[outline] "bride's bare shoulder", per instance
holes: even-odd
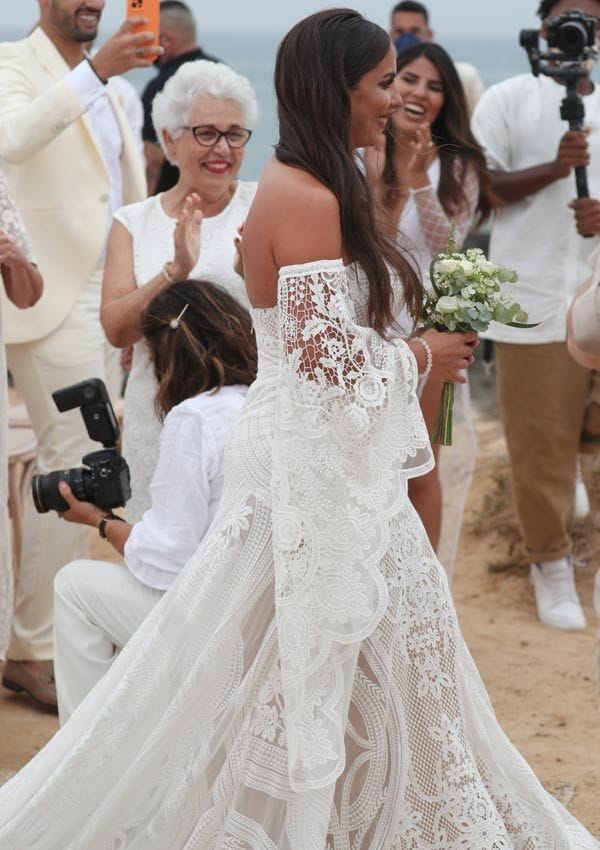
[[[247,225],[259,224],[263,235],[271,244],[276,263],[280,266],[299,263],[315,259],[335,259],[341,257],[342,247],[341,226],[339,202],[333,192],[306,171],[285,165],[274,160],[268,164],[261,178],[252,211]]]

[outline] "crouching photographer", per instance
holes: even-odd
[[[503,204],[495,215],[489,256],[498,264],[519,269],[521,303],[537,327],[525,330],[498,326],[487,335],[497,343],[499,401],[509,452],[516,506],[531,565],[530,569],[539,619],[547,626],[564,629],[585,629],[586,621],[576,590],[571,553],[578,453],[600,450],[600,417],[597,403],[591,403],[597,373],[576,363],[569,355],[566,344],[567,310],[579,286],[591,276],[590,257],[600,240],[600,94],[591,77],[597,57],[600,0],[542,0],[537,11],[543,23],[540,31],[523,31],[520,42],[528,51],[533,73],[517,76],[488,89],[477,106],[473,120],[473,131],[486,152],[493,179],[493,191]],[[539,39],[546,39],[547,51],[540,50]]]
[[[109,667],[115,657],[163,595],[198,547],[216,512],[222,488],[224,444],[229,427],[241,411],[247,390],[256,375],[256,351],[248,312],[225,291],[206,281],[179,282],[153,298],[142,320],[142,333],[148,344],[158,383],[156,410],[164,419],[157,465],[150,489],[151,505],[139,522],[132,526],[97,504],[78,500],[64,480],[57,486],[69,509],[61,513],[63,519],[97,528],[101,537],[109,541],[124,558],[124,565],[92,560],[77,560],[61,569],[54,582],[54,637],[55,671],[60,720],[63,724]]]

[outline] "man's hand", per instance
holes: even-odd
[[[580,235],[585,236],[600,236],[600,200],[589,198],[584,198],[570,202],[569,207],[574,210],[577,230]]]
[[[59,492],[69,506],[69,510],[59,513],[60,517],[70,522],[91,526],[97,528],[101,520],[107,513],[92,503],[79,501],[73,494],[69,486],[66,482],[63,481],[59,483]]]
[[[91,64],[99,77],[106,80],[113,76],[118,75],[137,67],[151,67],[155,61],[164,51],[162,47],[152,44],[156,36],[151,31],[145,32],[131,33],[134,27],[148,23],[148,19],[142,16],[129,18],[120,28],[98,51],[91,60]]]
[[[3,230],[0,229],[0,264],[11,268],[15,268],[26,265],[27,261],[22,252],[13,240],[8,237]]]
[[[589,166],[590,160],[588,137],[590,132],[589,128],[581,131],[568,131],[561,139],[557,156],[555,163],[557,170],[561,177],[568,177],[574,167],[584,166],[585,167]]]

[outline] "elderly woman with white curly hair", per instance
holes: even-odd
[[[149,505],[149,486],[156,465],[161,424],[154,410],[155,378],[146,346],[141,338],[140,317],[155,295],[175,282],[192,278],[207,278],[230,292],[243,306],[249,306],[243,280],[234,269],[237,233],[245,218],[256,191],[256,183],[237,181],[245,150],[257,118],[256,96],[248,80],[223,64],[200,60],[182,65],[156,97],[153,106],[153,123],[167,159],[180,168],[179,183],[164,193],[118,210],[110,233],[103,286],[101,320],[108,340],[121,349],[134,344],[132,368],[125,395],[124,453],[130,466],[132,495],[126,511],[128,522],[137,522]]]

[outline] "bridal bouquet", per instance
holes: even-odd
[[[527,328],[536,326],[527,323],[528,315],[503,289],[503,284],[515,284],[518,279],[517,272],[499,267],[490,261],[480,249],[472,248],[463,253],[457,250],[454,226],[450,234],[447,251],[437,255],[432,262],[429,274],[431,288],[426,290],[424,302],[424,325],[441,331],[464,332],[470,330],[485,332],[492,321],[515,327]],[[442,402],[435,426],[433,441],[442,445],[452,445],[452,414],[454,398],[454,383],[446,382],[443,389]]]

